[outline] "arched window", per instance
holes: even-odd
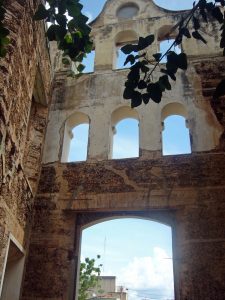
[[[130,68],[131,64],[130,62],[125,65],[124,65],[127,55],[122,52],[121,49],[122,46],[117,46],[116,49],[116,64],[115,69],[123,69]],[[134,56],[138,54],[133,52],[131,54],[135,55]]]
[[[87,56],[83,59],[82,63],[85,67],[85,70],[84,68],[83,73],[89,73],[94,72],[95,62],[95,50],[93,50],[89,53],[85,55]]]
[[[90,290],[88,299],[94,297],[103,299],[112,294],[114,298],[121,299],[141,299],[145,298],[152,299],[174,299],[174,286],[173,263],[172,231],[170,226],[147,219],[143,219],[132,217],[124,218],[102,219],[82,227],[82,238],[80,256],[80,261],[84,262],[86,257],[96,259],[96,266],[102,263],[101,274],[98,287]]]
[[[118,69],[129,68],[130,66],[130,64],[128,64],[124,66],[124,61],[125,63],[126,56],[121,50],[121,49],[124,45],[129,43],[133,43],[137,42],[138,38],[138,36],[135,31],[130,30],[126,30],[118,33],[115,38],[115,47],[113,63],[113,69]],[[132,53],[130,54],[134,54],[136,53]]]
[[[73,115],[68,118],[65,124],[64,138],[63,145],[62,158],[62,162],[66,162],[85,161],[87,158],[88,145],[89,129],[89,118],[86,114],[80,113],[74,113]]]
[[[173,39],[169,39],[167,40],[161,41],[160,44],[160,48],[159,50],[162,55],[164,55],[168,49],[172,46],[175,40]],[[173,46],[171,49],[172,52],[173,50],[176,54],[180,54],[181,52],[181,48],[178,46]],[[161,61],[161,63],[165,63],[167,62],[167,58],[165,55]]]
[[[129,19],[134,17],[138,14],[139,10],[139,6],[138,8],[137,4],[133,3],[128,3],[120,7],[117,11],[117,17],[120,19]]]
[[[185,108],[182,104],[178,103],[170,103],[163,108],[162,113],[162,123],[163,127],[162,136],[162,149],[163,155],[167,155],[186,154],[191,153],[191,147],[189,130],[187,127],[187,113]]]
[[[116,159],[136,157],[140,156],[139,155],[139,120],[137,111],[128,107],[122,107],[113,112],[112,117],[111,126],[112,124],[111,131],[111,145],[109,154],[109,158]]]
[[[175,39],[174,39],[177,33],[176,31],[172,33],[171,32],[172,26],[170,25],[165,25],[161,27],[158,32],[159,51],[163,56],[169,48],[172,47],[171,50],[178,54],[182,53],[181,52],[181,49],[180,45],[173,46]],[[161,61],[161,63],[166,63],[167,61],[167,57],[165,56]]]

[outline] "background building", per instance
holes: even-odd
[[[127,300],[127,294],[125,288],[121,287],[116,288],[116,277],[114,276],[100,276],[99,279],[98,286],[91,291],[90,293],[90,297],[89,299],[101,300],[102,299],[107,300],[105,299],[116,300]]]

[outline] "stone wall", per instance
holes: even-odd
[[[134,37],[143,36],[154,33],[155,39],[148,52],[148,58],[152,61],[152,54],[159,51],[161,35],[171,28],[179,19],[181,13],[164,10],[158,7],[151,1],[138,0],[138,4],[140,9],[139,14],[131,19],[120,20],[116,16],[117,9],[127,2],[124,0],[108,1],[99,17],[91,23],[95,50],[95,68],[93,73],[86,74],[78,79],[68,78],[64,67],[57,68],[51,109],[44,151],[43,162],[47,163],[60,160],[65,161],[62,156],[67,128],[66,123],[77,113],[86,114],[90,121],[88,160],[104,160],[110,158],[113,132],[112,116],[115,111],[130,105],[129,101],[123,99],[124,84],[129,70],[115,68],[117,46],[125,43],[134,42]],[[203,34],[208,41],[207,45],[194,39],[184,39],[182,43],[182,49],[187,53],[189,61],[189,69],[185,72],[178,72],[176,82],[171,82],[172,90],[163,93],[162,102],[158,104],[152,101],[147,105],[142,105],[135,109],[139,121],[140,131],[140,154],[146,158],[162,152],[162,145],[161,134],[163,130],[162,125],[162,112],[168,104],[177,103],[182,105],[187,113],[186,118],[192,141],[192,152],[213,151],[219,147],[221,135],[223,131],[222,126],[213,113],[209,99],[202,94],[202,89],[209,90],[210,86],[215,86],[223,72],[223,63],[222,52],[219,46],[219,29],[217,24],[204,25],[202,30],[210,35]],[[214,64],[218,70],[213,73],[211,69]],[[177,114],[176,108],[171,114]],[[160,75],[155,71],[154,76]],[[124,118],[129,117],[125,113]],[[216,78],[212,78],[216,73]]]
[[[210,103],[211,106],[219,123],[222,125],[223,131],[220,136],[220,142],[217,148],[225,150],[225,130],[224,132],[225,124],[225,97],[221,97],[215,100],[213,99],[213,95],[215,88],[218,84],[223,77],[224,79],[225,73],[224,58],[219,58],[209,61],[208,60],[196,61],[194,63],[195,69],[197,74],[199,74],[200,80],[200,85],[197,92],[201,93],[204,98],[205,103]]]
[[[166,25],[171,26],[179,19],[179,13],[166,11],[154,5],[152,1],[139,0],[140,14],[132,19],[120,21],[114,16],[117,10],[126,0],[109,0],[100,16],[92,23],[96,54],[95,72],[76,79],[68,78],[66,71],[58,66],[53,89],[53,98],[46,137],[42,172],[35,203],[35,214],[22,296],[22,300],[61,300],[74,299],[79,262],[80,240],[83,227],[108,218],[130,216],[148,218],[172,226],[175,285],[175,300],[224,300],[225,288],[225,230],[224,169],[225,165],[224,142],[224,98],[217,102],[212,102],[212,95],[216,85],[224,74],[224,61],[218,47],[218,28],[213,26],[214,34],[209,37],[209,44],[207,49],[197,41],[189,40],[184,42],[183,47],[189,54],[189,68],[186,73],[180,72],[171,92],[166,93],[160,105],[154,103],[137,108],[141,131],[140,142],[140,157],[135,159],[109,160],[111,117],[114,110],[130,105],[121,98],[127,70],[112,70],[116,42],[122,31],[125,37],[132,31],[142,35],[152,32],[158,36],[159,29]],[[186,108],[188,123],[192,139],[192,155],[163,156],[161,151],[162,111],[165,106],[174,102],[181,104]],[[87,163],[61,163],[63,143],[70,116],[82,117],[83,113],[90,119],[89,152]],[[27,153],[36,153],[36,142],[29,150],[32,139],[28,130],[29,143],[26,148]],[[28,176],[32,181],[38,169],[30,167]],[[152,49],[157,50],[159,41],[157,38]],[[29,126],[35,133],[36,125],[31,122]],[[28,159],[26,166],[32,165]]]
[[[1,192],[0,199],[0,283],[4,272],[4,266],[6,259],[9,237],[10,233],[26,252],[29,242],[28,238],[33,211],[33,205],[35,192],[39,177],[39,169],[48,111],[48,105],[50,98],[51,77],[49,56],[45,34],[45,28],[43,22],[33,22],[32,17],[39,1],[18,1],[6,0],[5,4],[7,11],[5,23],[10,32],[10,37],[11,41],[6,58],[0,60],[0,188]],[[35,170],[31,176],[27,172],[28,162]],[[38,85],[42,95],[42,102],[36,97]],[[27,151],[28,144],[31,145],[31,134],[35,139],[35,144]],[[33,102],[37,109],[31,108],[32,98],[34,94]],[[36,133],[30,132],[32,126]]]
[[[36,202],[36,213],[25,283],[24,299],[69,299],[70,288],[75,280],[74,276],[79,257],[80,230],[83,226],[104,218],[127,216],[138,216],[159,221],[172,226],[173,234],[173,243],[176,299],[188,300],[219,299],[224,299],[225,253],[225,210],[224,191],[225,181],[224,177],[225,157],[224,153],[213,154],[183,155],[151,160],[129,159],[93,163],[67,164],[53,163],[43,167],[39,190]]]

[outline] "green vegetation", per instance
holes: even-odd
[[[90,295],[89,292],[91,292],[91,289],[98,287],[99,278],[101,271],[100,267],[103,265],[100,265],[96,266],[96,261],[95,259],[85,258],[85,261],[80,264],[79,284],[78,300],[87,300],[89,295]],[[97,259],[101,258],[98,254]]]
[[[86,54],[91,52],[93,47],[93,43],[90,38],[91,27],[87,24],[88,18],[81,12],[83,5],[79,3],[79,0],[46,0],[46,6],[40,3],[32,19],[37,21],[44,20],[51,24],[46,33],[49,41],[57,41],[58,47],[63,53],[63,64],[69,64],[71,60],[77,63],[77,71],[78,73],[82,72],[85,67],[81,63]],[[5,0],[0,0],[0,57],[5,57],[6,53],[7,53],[6,48],[10,40],[8,38],[9,31],[4,27],[3,22],[6,10],[3,6]]]

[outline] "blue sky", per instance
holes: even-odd
[[[167,226],[154,222],[138,219],[118,219],[98,224],[84,230],[82,236],[81,259],[85,257],[95,258],[97,254],[101,254],[101,262],[104,264],[103,275],[113,275],[117,276],[117,284],[126,286],[129,290],[129,300],[140,300],[144,298],[162,300],[169,299],[173,299],[173,282],[171,229]],[[165,128],[163,132],[163,154],[187,153],[190,152],[190,148],[189,133],[185,126],[185,122],[184,118],[177,116],[167,118],[164,122]],[[114,138],[114,153],[113,158],[119,158],[138,155],[138,130],[137,121],[129,119],[118,123],[116,127],[117,133]],[[73,130],[74,138],[71,145],[70,160],[86,160],[86,151],[81,150],[87,148],[88,134],[88,125],[82,125]],[[82,0],[81,2],[84,6],[83,12],[92,20],[99,14],[106,0]],[[156,4],[162,7],[173,10],[186,9],[191,8],[193,1],[187,0],[155,0]],[[85,71],[88,71],[93,68],[91,67]]]
[[[169,155],[191,153],[189,131],[185,124],[185,119],[180,116],[170,116],[164,120],[164,129],[162,133],[162,149],[163,155]],[[119,122],[116,126],[116,133],[113,139],[113,159],[125,158],[132,157],[139,157],[139,130],[138,121],[131,119],[126,119]],[[73,135],[74,137],[71,142],[68,162],[77,161],[85,161],[87,157],[88,136],[89,126],[90,125],[84,124],[77,126],[73,129]]]
[[[83,13],[87,16],[89,17],[89,23],[93,20],[99,15],[103,8],[107,0],[80,0],[80,2],[83,6]],[[154,3],[161,7],[169,10],[173,10],[177,11],[192,8],[194,0],[153,0]]]
[[[98,254],[102,256],[98,263],[103,263],[102,275],[112,275],[117,277],[117,286],[123,286],[128,289],[129,300],[134,300],[146,298],[155,299],[173,299],[174,294],[173,285],[172,254],[171,229],[167,226],[152,221],[140,219],[124,218],[126,219],[118,219],[97,224],[84,230],[82,236],[81,258],[90,257],[95,258]]]
[[[79,1],[84,5],[83,11],[89,18],[89,22],[90,22],[96,18],[102,10],[106,0],[95,0],[97,1],[89,0],[83,0]],[[155,2],[158,6],[171,10],[179,10],[188,9],[192,8],[194,0],[169,0],[171,1],[165,0],[156,0],[152,2]],[[88,54],[88,58],[83,60],[83,64],[86,65],[84,72],[92,72],[94,68],[94,52],[90,53],[92,54]],[[117,68],[122,68],[123,66],[123,62],[125,61],[124,57],[125,57],[119,50],[119,58],[117,66]],[[169,48],[168,47],[168,45],[163,44],[162,49],[159,50],[163,51],[167,49],[165,47]],[[126,66],[129,67],[129,65]]]
[[[95,19],[101,11],[106,1],[107,0],[81,0],[80,3],[82,3],[84,7],[83,11],[86,15],[90,17],[91,20]],[[154,2],[159,6],[160,6],[167,9],[173,10],[177,10],[188,9],[192,7],[194,0],[156,0],[152,2]]]

